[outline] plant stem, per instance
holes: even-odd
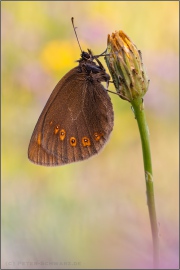
[[[145,178],[146,183],[147,201],[152,232],[153,248],[153,260],[154,268],[157,269],[159,265],[159,247],[158,228],[156,215],[155,202],[154,196],[153,175],[152,171],[151,154],[150,150],[149,133],[148,127],[147,125],[145,116],[144,105],[142,98],[138,98],[131,102],[138,125],[141,138],[142,147],[144,164]]]

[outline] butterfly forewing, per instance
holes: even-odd
[[[86,73],[79,71],[79,67],[76,67],[69,72],[62,78],[53,91],[42,112],[37,123],[32,136],[29,147],[28,154],[29,159],[36,164],[50,166],[61,165],[86,159],[99,152],[108,139],[113,127],[113,110],[111,100],[104,87],[97,80],[89,79]]]

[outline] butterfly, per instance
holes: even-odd
[[[81,51],[81,58],[77,61],[78,65],[69,71],[58,83],[55,87],[48,100],[38,120],[29,143],[28,154],[28,158],[34,163],[39,165],[50,166],[64,165],[70,163],[87,159],[96,154],[100,151],[108,140],[113,128],[114,122],[114,116],[113,107],[108,92],[102,84],[105,81],[108,87],[110,77],[106,72],[98,57],[93,55],[92,51],[88,48],[87,52]],[[73,23],[74,30],[76,35],[75,27]]]

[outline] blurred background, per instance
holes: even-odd
[[[136,122],[129,103],[112,94],[111,98],[114,106],[115,120],[114,129],[107,145],[100,154],[86,161],[55,168],[42,167],[32,164],[27,157],[28,144],[36,122],[52,90],[63,75],[76,65],[75,61],[81,56],[71,23],[71,16],[75,18],[79,40],[83,49],[91,48],[95,54],[100,54],[106,49],[107,35],[117,30],[123,30],[132,40],[142,52],[144,65],[150,80],[150,86],[145,98],[146,117],[149,125],[153,167],[157,214],[159,227],[160,247],[160,267],[166,269],[178,269],[179,244],[178,223],[179,202],[178,167],[179,162],[178,147],[179,86],[178,82],[179,66],[179,2],[172,1],[118,2],[108,1],[96,2],[14,1],[4,1],[1,5],[2,71],[1,75],[2,99],[2,261],[1,267],[7,269],[84,269],[88,268],[119,269],[143,269],[152,268],[152,247],[151,232],[146,199],[146,192],[140,139]],[[112,83],[109,89],[115,91]]]

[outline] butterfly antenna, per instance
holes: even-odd
[[[81,51],[81,54],[83,52],[80,45],[76,31],[76,27],[74,25],[74,18],[72,17],[71,19],[73,27],[76,37],[79,47]]]

